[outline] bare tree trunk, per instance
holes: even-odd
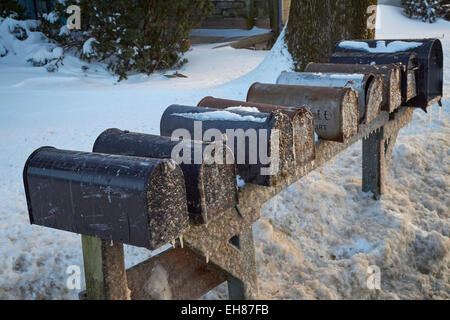
[[[308,62],[327,62],[336,43],[342,40],[349,39],[373,39],[375,35],[375,29],[368,29],[368,21],[375,22],[374,17],[374,13],[368,10],[369,6],[377,5],[377,0],[292,0],[288,24],[286,34],[286,39],[289,50],[294,60],[296,71],[303,71]]]

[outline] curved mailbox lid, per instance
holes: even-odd
[[[313,114],[307,106],[290,107],[260,103],[241,101],[216,98],[209,96],[202,99],[198,104],[199,107],[215,108],[220,109],[229,109],[244,107],[256,108],[259,112],[268,113],[279,110],[289,116],[292,122],[295,150],[296,163],[299,167],[315,159],[315,147],[314,124]]]
[[[177,165],[166,160],[110,155],[62,150],[49,147],[37,149],[28,159],[24,168],[24,181],[30,218],[31,223],[53,228],[97,237],[137,246],[154,249],[176,238],[188,225],[188,218],[183,174]]]
[[[381,106],[382,96],[381,78],[375,78],[375,75],[371,73],[333,73],[311,72],[284,72],[279,75],[276,82],[277,84],[309,86],[330,87],[352,87],[358,92],[360,121],[365,122],[369,113],[373,114],[378,115]],[[377,85],[377,90],[371,90],[371,95],[376,94],[377,98],[375,102],[380,100],[380,103],[370,104],[370,111],[369,109],[368,96],[369,88],[374,81],[378,81]],[[368,119],[372,120],[373,116]]]
[[[196,140],[210,141],[206,135],[216,132],[227,136],[227,145],[233,150],[239,175],[247,182],[263,185],[272,185],[276,183],[279,176],[295,169],[294,163],[293,136],[292,124],[289,117],[285,114],[278,110],[271,113],[237,111],[235,110],[230,111],[217,109],[177,105],[172,105],[167,108],[161,117],[160,132],[162,136],[171,136],[180,129],[187,133]],[[272,147],[278,150],[276,154],[271,154]]]
[[[340,142],[345,142],[358,132],[359,115],[358,104],[358,94],[356,90],[352,88],[285,85],[273,84],[254,83],[249,89],[247,97],[248,101],[290,106],[308,105],[314,115],[315,131],[321,139]]]

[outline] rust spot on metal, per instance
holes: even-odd
[[[319,137],[324,140],[343,142],[358,132],[359,113],[358,108],[358,94],[353,88],[323,87],[285,85],[265,84],[257,83],[252,85],[248,93],[248,99],[252,102],[291,106],[306,105],[310,108],[314,116],[315,130]]]

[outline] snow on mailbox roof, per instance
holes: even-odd
[[[247,112],[260,113],[260,112],[256,107],[238,106],[232,106],[234,107],[229,107],[224,110],[233,111],[238,111]]]
[[[266,121],[268,117],[263,117],[259,118],[251,115],[242,115],[223,110],[219,111],[216,111],[200,113],[174,113],[174,115],[201,121],[211,121],[215,120],[228,121],[246,121],[257,122],[261,123]]]
[[[377,41],[377,45],[376,48],[371,48],[367,42],[349,41],[344,41],[339,44],[339,47],[347,49],[352,49],[364,51],[372,53],[392,53],[405,51],[413,49],[418,47],[423,44],[419,42],[399,41],[393,41],[386,45],[386,41]]]

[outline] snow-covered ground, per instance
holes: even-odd
[[[378,38],[403,38],[440,37],[443,42],[445,58],[445,96],[442,110],[435,104],[428,115],[417,110],[410,126],[401,131],[389,170],[387,194],[378,202],[361,192],[361,145],[357,144],[320,171],[314,172],[288,189],[264,207],[261,220],[255,224],[256,255],[259,275],[260,298],[276,299],[423,298],[450,298],[450,227],[448,194],[450,183],[449,118],[450,78],[448,65],[450,60],[450,23],[444,21],[428,24],[403,17],[399,8],[380,5]],[[164,108],[173,103],[195,105],[203,97],[209,95],[233,99],[245,99],[248,87],[255,81],[274,83],[281,70],[291,70],[291,60],[281,40],[271,52],[242,50],[227,48],[211,49],[216,45],[197,45],[186,55],[190,62],[178,71],[189,78],[168,79],[160,74],[150,76],[134,75],[120,84],[99,64],[89,65],[87,72],[80,69],[85,63],[69,55],[58,72],[48,73],[44,67],[31,67],[27,60],[33,48],[54,49],[34,35],[21,45],[11,44],[16,55],[10,53],[0,61],[0,299],[76,299],[78,291],[66,289],[67,266],[82,265],[80,236],[29,224],[21,174],[25,160],[34,149],[43,145],[50,145],[64,149],[90,151],[95,138],[105,129],[112,127],[147,133],[159,133],[159,120]],[[381,290],[369,290],[366,285],[368,266],[377,265],[381,271]],[[126,264],[130,266],[150,256],[147,250],[126,246]],[[226,298],[226,287],[222,286],[208,294],[206,298]]]

